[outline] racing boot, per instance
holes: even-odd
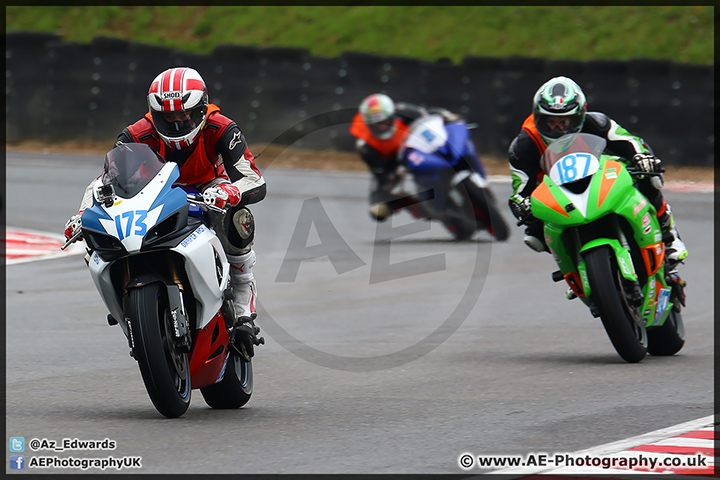
[[[387,203],[375,203],[369,206],[369,213],[371,217],[375,220],[379,222],[384,222],[393,212]]]
[[[672,294],[671,299],[677,312],[680,312],[682,307],[685,307],[686,297],[684,290],[688,283],[680,277],[677,269],[674,268],[667,272],[666,273],[666,281],[672,289]]]
[[[236,320],[233,330],[233,340],[231,344],[239,355],[248,361],[254,354],[254,345],[264,344],[264,338],[256,336],[261,330],[255,325],[254,321],[257,316],[256,309],[257,288],[252,269],[255,263],[256,257],[254,249],[242,255],[227,255],[231,267],[230,282],[234,293],[233,304],[235,310]]]
[[[543,223],[538,220],[528,224],[525,230],[525,235],[523,240],[526,245],[533,250],[540,253],[545,252],[549,253],[549,249],[545,241],[543,231]]]
[[[369,208],[370,216],[378,222],[383,222],[391,215],[404,208],[408,210],[413,217],[420,219],[430,219],[434,217],[430,209],[425,205],[421,203],[413,201],[411,197],[402,197],[386,203],[378,203],[372,204]]]
[[[389,199],[383,202],[372,203],[369,208],[370,216],[378,222],[383,222],[391,215],[403,209],[407,209],[413,217],[420,219],[425,219],[440,218],[441,216],[432,205],[433,193],[424,192],[416,194],[401,193],[391,195]]]
[[[671,267],[673,268],[684,261],[688,254],[688,251],[677,230],[675,224],[671,209],[669,204],[665,203],[665,209],[657,216],[663,233],[663,240],[666,246],[666,256]]]

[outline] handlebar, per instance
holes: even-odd
[[[78,229],[77,232],[74,233],[72,237],[67,240],[65,244],[61,247],[61,250],[64,250],[77,240],[82,234],[82,229]]]
[[[627,166],[626,169],[631,176],[661,176],[664,171],[665,173],[665,169],[664,167],[660,167],[660,171],[658,172],[645,172],[641,170],[636,167],[631,166]]]
[[[203,210],[207,210],[214,211],[223,215],[227,214],[227,210],[205,203],[201,195],[193,194],[188,194],[187,199],[188,203],[199,206]]]

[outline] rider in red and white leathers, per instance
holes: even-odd
[[[205,202],[228,210],[228,214],[223,216],[222,225],[214,226],[226,251],[231,267],[231,283],[235,293],[234,304],[237,317],[237,331],[246,334],[254,340],[259,330],[255,325],[257,288],[252,269],[257,257],[252,247],[255,236],[254,216],[246,206],[261,200],[266,196],[266,183],[254,163],[254,157],[248,147],[245,137],[235,122],[220,113],[220,107],[209,103],[205,82],[195,69],[184,67],[166,69],[151,82],[147,98],[149,111],[143,118],[121,131],[116,143],[145,143],[167,161],[179,164],[180,176],[176,184],[196,187],[202,194]],[[92,182],[85,191],[78,213],[69,220],[64,235],[70,239],[81,225],[80,214],[93,203]]]

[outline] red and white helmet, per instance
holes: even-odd
[[[386,140],[393,136],[395,128],[394,119],[395,107],[394,103],[390,97],[384,94],[372,94],[364,99],[361,103],[359,109],[363,119],[373,135],[379,139]]]
[[[155,128],[162,139],[170,146],[179,150],[186,148],[193,144],[205,124],[208,104],[208,96],[205,82],[196,70],[186,67],[178,67],[166,70],[157,76],[151,84],[148,94],[148,104]]]

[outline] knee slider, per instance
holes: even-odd
[[[254,218],[249,209],[243,207],[235,212],[233,215],[233,225],[240,238],[245,241],[254,239],[255,227]]]
[[[249,252],[254,242],[255,234],[255,228],[254,217],[250,211],[245,206],[233,211],[231,215],[230,224],[228,228],[228,238],[230,245],[227,252],[236,255],[242,255]]]

